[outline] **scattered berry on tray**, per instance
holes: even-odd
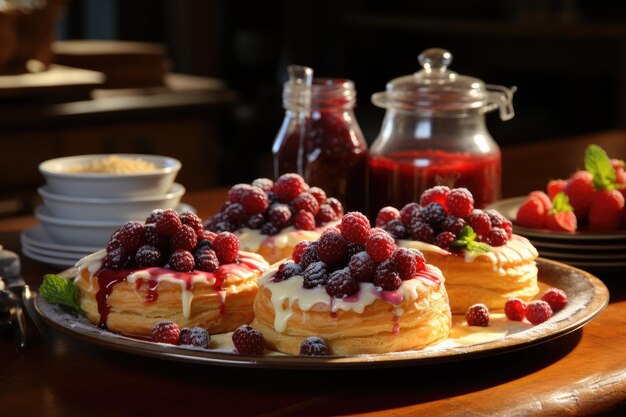
[[[247,325],[242,325],[233,332],[232,341],[236,350],[241,354],[254,355],[261,355],[265,349],[265,338],[260,332]]]
[[[556,288],[551,288],[546,290],[542,296],[541,299],[549,304],[553,312],[559,311],[565,307],[568,302],[566,294],[563,290]]]
[[[171,321],[164,321],[156,323],[151,332],[152,341],[162,343],[177,345],[179,344],[180,333],[181,333],[179,326],[175,323]]]
[[[303,340],[300,347],[300,356],[324,356],[329,354],[328,348],[326,342],[322,338],[315,336],[310,336]]]
[[[526,318],[531,324],[536,325],[540,324],[548,320],[554,314],[550,306],[546,301],[540,300],[536,300],[529,303],[526,308],[525,313]]]
[[[203,328],[197,327],[181,329],[180,333],[179,345],[189,345],[200,348],[208,349],[210,342],[210,336],[207,330]]]
[[[523,301],[517,298],[511,298],[506,301],[504,307],[504,311],[506,316],[509,320],[516,321],[522,321],[525,317],[525,312],[527,304]]]
[[[483,304],[475,304],[470,306],[466,312],[466,321],[469,326],[473,326],[486,327],[489,325],[489,311],[487,307]]]

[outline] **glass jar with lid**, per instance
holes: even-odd
[[[288,67],[290,78],[284,85],[283,94],[283,105],[285,109],[285,117],[273,145],[274,175],[277,177],[285,173],[295,172],[300,174],[309,185],[322,188],[328,196],[336,197],[342,202],[347,210],[363,210],[365,206],[365,176],[367,160],[367,145],[355,116],[356,92],[352,80],[333,78],[314,78],[312,68],[292,65]]]
[[[386,85],[386,91],[373,94],[372,100],[375,105],[385,108],[386,112],[379,135],[370,148],[369,164],[369,214],[374,216],[380,208],[389,205],[400,207],[407,203],[417,201],[424,190],[436,185],[467,188],[473,193],[476,207],[482,207],[500,198],[501,156],[499,148],[486,128],[485,113],[499,108],[501,120],[508,120],[513,117],[512,98],[515,89],[486,84],[477,78],[461,75],[448,69],[453,56],[445,49],[431,48],[420,54],[418,60],[423,68],[414,74],[393,79]]]

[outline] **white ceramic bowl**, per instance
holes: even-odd
[[[177,174],[181,167],[181,162],[173,158],[163,156],[143,154],[93,154],[56,158],[42,162],[39,166],[39,170],[45,178],[49,192],[61,195],[98,198],[116,198],[159,195],[167,193],[171,188]],[[70,169],[87,164],[93,161],[107,158],[113,156],[124,158],[141,159],[153,163],[158,169],[149,172],[116,174],[110,173],[79,173],[67,172]]]
[[[124,221],[134,220],[144,221],[151,211],[158,208],[163,209],[175,209],[186,190],[181,184],[175,183],[167,194],[121,198],[98,198],[67,196],[50,192],[48,185],[39,187],[38,191],[42,198],[47,212],[52,217],[75,220]]]
[[[35,211],[35,216],[41,223],[44,229],[50,238],[59,244],[79,246],[101,247],[104,248],[112,234],[126,222],[122,221],[97,221],[75,220],[63,219],[51,216],[46,210],[44,206],[38,206]]]

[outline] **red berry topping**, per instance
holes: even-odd
[[[553,312],[550,306],[546,301],[540,300],[536,300],[529,303],[526,308],[525,312],[526,318],[531,324],[536,325],[540,324],[548,320],[553,314]]]
[[[543,205],[546,212],[550,210],[552,207],[552,202],[549,196],[545,193],[541,191],[533,191],[529,193],[528,198],[535,198],[539,200],[542,204]]]
[[[268,215],[269,219],[277,228],[281,229],[288,226],[291,223],[292,213],[288,206],[285,204],[274,204],[269,208]]]
[[[399,248],[393,253],[392,259],[396,266],[396,269],[401,279],[404,280],[410,279],[414,277],[417,271],[417,255],[418,251],[414,249],[403,248]]]
[[[418,219],[414,219],[409,225],[408,228],[409,237],[413,240],[422,241],[420,242],[430,243],[434,242],[435,233],[432,227],[426,223]]]
[[[171,321],[163,321],[158,323],[152,328],[151,335],[153,342],[164,343],[177,345],[179,342],[180,333],[180,329],[178,325]]]
[[[374,285],[386,291],[394,291],[398,289],[402,284],[402,280],[399,274],[396,269],[397,267],[392,260],[388,259],[378,265],[375,271],[374,276]]]
[[[302,274],[303,278],[303,287],[308,289],[318,287],[325,286],[329,278],[328,273],[328,267],[325,263],[320,261],[316,261],[308,265],[304,270]]]
[[[376,227],[380,227],[392,220],[400,219],[400,212],[396,208],[391,206],[387,206],[382,208],[379,212],[376,218]]]
[[[474,304],[467,309],[466,316],[466,321],[469,326],[474,326],[487,327],[489,323],[489,311],[487,307],[483,304]]]
[[[359,284],[352,276],[348,268],[344,268],[333,272],[329,277],[326,286],[326,293],[332,297],[339,298],[345,298],[356,294],[359,290]]]
[[[315,219],[314,215],[310,212],[304,210],[300,210],[295,216],[294,225],[296,229],[301,230],[311,230],[315,229]]]
[[[258,187],[264,191],[271,191],[273,188],[274,184],[272,180],[267,178],[258,178],[253,181],[252,181],[251,185],[254,187]]]
[[[181,226],[170,239],[170,246],[173,251],[180,249],[188,251],[193,251],[197,244],[197,235],[195,231],[189,226],[185,225],[181,225]]]
[[[186,225],[192,228],[196,233],[199,238],[203,232],[203,227],[202,220],[194,213],[188,210],[186,210],[180,213],[179,217],[183,225]]]
[[[266,194],[261,188],[257,187],[251,187],[243,191],[240,202],[245,212],[250,215],[263,213],[269,206],[269,202]]]
[[[471,193],[468,189],[464,188],[456,188],[451,190],[447,197],[447,203],[448,213],[451,215],[463,218],[469,216],[474,208],[474,201],[473,197]]]
[[[383,225],[382,229],[389,233],[393,238],[397,240],[407,238],[407,229],[401,221],[396,219],[397,220],[392,220]]]
[[[308,192],[304,192],[299,195],[290,203],[295,209],[297,211],[303,210],[312,213],[314,216],[319,210],[319,204],[317,200],[313,195]]]
[[[265,338],[260,332],[252,328],[251,326],[244,324],[239,327],[233,332],[232,339],[235,348],[239,353],[249,355],[258,355],[262,354],[265,348]]]
[[[542,295],[541,299],[549,304],[553,312],[559,311],[567,305],[567,297],[564,291],[560,289],[556,288],[550,288]]]
[[[366,251],[375,262],[381,262],[389,258],[393,253],[396,249],[396,245],[394,240],[388,233],[385,232],[381,233],[372,233],[366,242]]]
[[[513,231],[513,227],[511,221],[507,220],[505,220],[502,225],[501,227],[504,229],[507,234],[507,236],[510,240],[512,237]]]
[[[317,247],[318,243],[316,241],[307,246],[304,251],[300,259],[299,263],[302,269],[306,269],[310,264],[316,262],[320,260],[317,251]]]
[[[352,275],[357,281],[362,282],[372,282],[374,273],[376,265],[373,259],[368,255],[366,251],[362,251],[352,256],[349,261],[348,266]]]
[[[478,236],[485,236],[491,229],[491,220],[488,214],[481,210],[476,209],[472,211],[469,217],[468,222],[471,227]]]
[[[426,206],[431,203],[437,203],[446,209],[447,197],[450,192],[449,187],[439,185],[426,190],[422,194],[420,200],[420,206]]]
[[[328,232],[321,235],[317,242],[317,252],[319,259],[328,265],[332,266],[340,264],[346,260],[347,256],[347,241],[340,235],[332,232]]]
[[[195,261],[197,269],[208,272],[213,272],[217,270],[220,266],[218,258],[215,252],[211,248],[207,247],[201,247],[196,250],[195,255]]]
[[[326,201],[327,197],[325,192],[321,188],[315,187],[311,187],[308,191],[309,193],[315,197],[318,203],[318,205],[324,204]]]
[[[617,190],[600,190],[595,193],[595,197],[589,211],[588,221],[590,230],[605,231],[611,231],[616,230],[621,226],[625,203],[625,197]]]
[[[547,214],[543,204],[538,198],[527,198],[519,208],[515,220],[518,225],[530,228],[543,228]]]
[[[232,187],[231,188],[228,193],[228,200],[233,203],[242,201],[241,200],[244,192],[252,188],[252,186],[248,184],[237,184]]]
[[[116,239],[120,241],[121,246],[130,252],[136,251],[142,243],[144,238],[144,225],[138,222],[132,221],[124,224],[116,233]]]
[[[289,174],[285,174],[279,177],[274,184],[273,191],[277,196],[279,201],[286,203],[289,202],[298,196],[302,192],[306,191],[307,186],[304,180],[299,174],[290,173]]]
[[[568,183],[564,180],[562,179],[555,179],[557,180],[552,180],[547,183],[546,190],[548,195],[550,199],[553,199],[556,194],[560,192],[564,192],[566,184]]]
[[[197,348],[208,349],[210,342],[210,336],[207,330],[199,327],[195,327],[191,328],[185,328],[181,329],[180,333],[179,342],[180,345],[187,345],[197,347]]]
[[[107,253],[102,262],[103,267],[110,269],[115,269],[117,270],[126,268],[130,263],[131,258],[129,253],[124,247],[119,247]]]
[[[335,218],[338,218],[342,216],[344,212],[343,206],[339,200],[333,197],[329,198],[327,198],[326,203],[324,204],[326,204],[332,208],[335,214]]]
[[[183,250],[177,250],[170,255],[169,264],[170,268],[176,271],[183,272],[192,272],[195,268],[195,261],[193,255],[189,251]]]
[[[226,205],[222,212],[228,220],[230,222],[236,225],[239,225],[243,223],[247,220],[248,215],[245,210],[241,203],[230,203]]]
[[[315,336],[311,336],[303,340],[300,346],[300,356],[323,356],[328,355],[329,351],[325,341],[320,338]]]
[[[163,266],[163,259],[160,251],[156,247],[148,245],[140,246],[135,255],[135,262],[139,268]]]
[[[371,228],[368,218],[359,212],[350,212],[343,217],[340,224],[341,233],[344,238],[352,242],[359,244],[365,244],[369,236]]]
[[[509,239],[507,233],[504,229],[497,227],[493,227],[487,234],[485,238],[485,243],[489,244],[489,245],[494,247],[506,245]]]
[[[330,205],[326,204],[321,204],[318,213],[315,215],[316,225],[320,226],[325,224],[334,220],[338,217],[335,211]]]
[[[152,224],[156,223],[156,220],[160,217],[164,210],[162,209],[154,209],[148,216],[145,221],[145,225]]]
[[[400,214],[400,218],[402,222],[406,225],[408,225],[415,219],[421,220],[421,206],[417,203],[408,203],[401,209]]]
[[[466,226],[466,222],[463,218],[452,216],[447,216],[441,224],[442,231],[447,231],[452,233],[456,236],[458,236],[461,230]]]
[[[233,234],[229,232],[223,232],[218,234],[214,240],[213,245],[217,256],[221,263],[230,263],[234,262],[237,257],[239,249],[240,243],[238,238]]]
[[[165,236],[172,236],[180,227],[182,223],[178,215],[175,211],[171,209],[167,209],[162,212],[160,217],[156,221],[155,226],[158,233]]]
[[[305,250],[311,243],[311,242],[312,241],[304,240],[296,244],[292,253],[292,259],[293,259],[295,263],[299,263],[301,259],[301,257]]]
[[[435,239],[435,245],[440,247],[440,248],[448,250],[449,249],[456,238],[456,236],[451,232],[445,231],[438,234]]]
[[[504,306],[504,311],[506,316],[509,320],[516,321],[522,321],[525,316],[526,303],[518,298],[512,298],[507,300]]]

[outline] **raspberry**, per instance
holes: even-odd
[[[616,230],[620,227],[625,204],[625,198],[619,191],[615,190],[610,191],[605,190],[595,192],[595,197],[589,211],[589,227],[591,230],[604,231],[611,231]]]
[[[550,210],[552,207],[552,201],[548,195],[542,191],[533,191],[528,194],[529,199],[530,198],[535,198],[539,200],[542,204],[543,205],[546,212]]]
[[[311,241],[305,240],[304,240],[296,244],[292,253],[292,259],[293,259],[295,263],[299,263],[302,255],[307,247],[311,244]]]
[[[326,204],[321,204],[319,210],[315,216],[316,224],[317,226],[321,226],[325,224],[334,220],[338,217],[336,213],[330,205]]]
[[[106,252],[111,252],[116,249],[120,247],[122,247],[122,245],[121,241],[117,238],[118,234],[116,231],[111,237],[107,243],[106,248]],[[144,236],[144,241],[145,239],[145,234]]]
[[[197,249],[195,253],[195,262],[197,266],[197,269],[208,272],[213,272],[217,270],[220,266],[218,258],[215,252],[211,248],[207,247],[202,247]]]
[[[376,226],[378,227],[382,226],[392,220],[400,219],[400,212],[396,208],[391,206],[387,206],[382,208],[378,213],[376,220]]]
[[[325,204],[326,204],[332,208],[335,214],[335,218],[339,218],[343,215],[344,211],[342,203],[337,199],[333,197],[327,199]]]
[[[349,241],[359,244],[363,244],[367,241],[371,228],[368,218],[359,212],[348,212],[342,219],[339,227],[341,231],[342,236]]]
[[[553,312],[559,311],[566,306],[568,302],[567,297],[564,291],[560,289],[556,288],[550,288],[542,295],[541,299],[549,304]]]
[[[363,251],[356,254],[351,257],[348,263],[348,267],[352,275],[357,281],[362,282],[372,282],[374,273],[376,266],[375,262],[372,259],[365,251]]]
[[[213,243],[217,234],[213,232],[206,230],[204,230],[199,238],[198,245],[206,245],[207,243],[211,245],[211,247]]]
[[[332,232],[328,233],[325,233],[321,235],[317,242],[317,252],[320,260],[331,266],[337,265],[345,262],[347,255],[347,242],[341,235]]]
[[[544,224],[545,224],[546,214],[544,206],[541,201],[535,198],[527,198],[518,209],[515,221],[521,226],[531,228],[543,228]]]
[[[319,204],[316,198],[312,194],[305,192],[299,195],[290,203],[295,209],[297,211],[303,210],[313,214],[314,216],[319,210]]]
[[[194,327],[190,329],[188,328],[183,328],[180,333],[179,341],[180,345],[189,345],[200,348],[208,349],[210,342],[210,336],[207,330],[199,327]]]
[[[294,225],[296,229],[301,230],[315,230],[315,219],[314,215],[310,212],[304,210],[300,210],[295,216]]]
[[[432,227],[435,231],[440,229],[442,223],[446,216],[445,210],[443,206],[434,202],[432,202],[421,208],[421,213],[422,219]]]
[[[476,209],[473,210],[468,219],[469,224],[478,236],[485,236],[491,229],[491,221],[488,214],[481,210]]]
[[[144,235],[144,225],[138,222],[132,221],[125,224],[120,228],[116,234],[116,237],[119,241],[122,247],[123,247],[130,252],[136,251],[141,245],[143,241]]]
[[[434,244],[439,247],[446,250],[450,249],[450,248],[456,237],[452,232],[445,231],[440,233],[436,236]]]
[[[297,174],[291,173],[289,174],[285,174],[279,177],[274,184],[273,191],[277,196],[279,201],[285,203],[289,202],[306,190],[307,186],[303,178]]]
[[[258,355],[262,354],[265,348],[265,338],[261,333],[250,326],[246,324],[239,326],[233,333],[232,340],[235,348],[239,353],[249,355]]]
[[[261,214],[256,214],[251,216],[246,220],[245,226],[251,229],[256,230],[260,229],[265,222],[265,217]]]
[[[155,209],[151,211],[151,212],[148,216],[145,221],[145,225],[152,224],[156,223],[157,219],[160,217],[164,210],[162,209]]]
[[[203,231],[203,227],[202,220],[194,213],[188,210],[184,210],[179,216],[182,224],[191,227],[196,233],[199,238]]]
[[[271,179],[265,178],[258,178],[254,180],[251,184],[253,187],[257,187],[264,191],[271,191],[274,185],[273,181]]]
[[[318,261],[310,264],[304,270],[302,274],[303,278],[303,287],[308,289],[323,286],[327,284],[328,278],[328,266],[324,262]]]
[[[155,246],[145,245],[140,247],[137,251],[135,255],[135,262],[139,268],[163,266],[163,261],[161,253]]]
[[[426,269],[426,262],[425,257],[421,251],[417,250],[415,250],[416,271],[418,272]]]
[[[171,321],[163,321],[155,324],[151,331],[152,342],[164,343],[176,345],[179,343],[180,331],[179,326],[175,323]]]
[[[159,234],[166,236],[172,236],[180,227],[182,223],[178,215],[175,211],[171,209],[167,209],[162,212],[160,217],[156,220],[155,224],[156,230]]]
[[[325,192],[321,188],[315,187],[311,187],[308,191],[310,194],[314,196],[318,203],[318,205],[324,204],[326,201],[327,197]]]
[[[326,286],[326,293],[332,297],[339,298],[345,298],[356,294],[359,290],[359,283],[351,276],[349,268],[343,268],[332,273],[329,277]]]
[[[504,307],[504,311],[506,316],[509,320],[516,321],[522,321],[525,316],[526,303],[518,298],[511,298],[506,301]]]
[[[552,316],[553,312],[550,306],[546,301],[540,300],[536,300],[529,303],[526,308],[525,313],[526,318],[531,324],[536,325],[540,324],[548,320]]]
[[[224,208],[223,212],[226,217],[228,221],[236,225],[242,224],[247,221],[248,215],[241,203],[230,203]]]
[[[381,228],[386,231],[396,240],[403,239],[407,237],[407,232],[406,228],[400,220],[396,219],[388,222]]]
[[[374,276],[374,285],[381,288],[386,291],[394,291],[398,289],[402,284],[402,280],[399,274],[396,269],[397,267],[394,262],[390,259],[388,259],[378,265],[375,271]]]
[[[251,185],[247,184],[237,184],[232,187],[231,188],[228,193],[228,200],[231,202],[236,203],[241,201],[244,192],[251,189],[252,187]]]
[[[463,218],[469,216],[474,208],[474,199],[471,193],[468,189],[464,188],[456,188],[451,190],[447,196],[446,201],[448,212],[449,214],[454,216]]]
[[[407,203],[400,211],[400,219],[405,225],[409,225],[414,219],[422,220],[421,209],[420,205],[416,203]]]
[[[185,250],[177,250],[170,255],[169,264],[170,268],[176,271],[181,272],[192,272],[195,268],[195,261],[193,255],[189,252]]]
[[[396,269],[401,279],[404,280],[410,279],[414,277],[417,271],[417,266],[416,255],[417,251],[413,249],[403,248],[398,248],[391,257],[396,266]]]
[[[555,212],[546,216],[545,221],[545,225],[547,229],[557,231],[568,232],[572,232],[576,231],[577,227],[577,219],[575,213],[572,211],[562,211],[558,212]]]
[[[489,245],[494,247],[506,245],[508,240],[507,232],[503,229],[498,227],[493,227],[487,234],[485,238],[485,242]]]
[[[307,246],[301,256],[299,263],[302,269],[306,269],[309,265],[320,260],[317,251],[317,242],[313,242]]]
[[[431,203],[436,203],[440,205],[445,209],[447,202],[447,197],[450,192],[449,187],[445,186],[439,185],[426,190],[422,194],[420,200],[420,206],[426,206]]]
[[[118,247],[112,251],[107,253],[102,262],[103,267],[117,270],[126,268],[130,262],[130,254],[126,249],[122,247]]]
[[[487,327],[489,323],[489,311],[487,307],[483,304],[475,304],[470,306],[466,312],[466,321],[469,326],[474,326]]]
[[[269,222],[262,225],[260,230],[262,235],[270,235],[268,236],[277,235],[280,231],[280,229],[270,222]]]
[[[366,251],[375,262],[381,262],[387,259],[392,255],[396,248],[395,240],[388,234],[385,232],[383,233],[375,233],[371,235],[368,239],[366,243]]]
[[[223,232],[217,235],[213,243],[217,257],[222,264],[226,263],[230,263],[234,262],[237,257],[240,245],[239,239],[233,234],[229,232]]]
[[[171,250],[175,251],[176,250],[180,249],[188,251],[192,251],[196,247],[197,243],[197,234],[190,226],[182,225],[170,239]]]
[[[328,348],[325,341],[317,336],[312,336],[305,339],[301,342],[300,349],[300,356],[323,356],[328,355]]]
[[[452,216],[447,216],[441,224],[441,230],[453,233],[455,236],[459,235],[461,230],[466,226],[466,222],[463,218]]]
[[[277,228],[281,229],[288,226],[290,224],[292,215],[291,211],[286,204],[274,204],[269,208],[268,215],[269,219]]]
[[[263,213],[269,206],[269,202],[266,193],[261,189],[257,187],[251,187],[243,191],[242,193],[240,202],[245,212],[250,215]]]
[[[408,230],[409,235],[411,239],[427,243],[431,243],[434,242],[435,235],[434,231],[432,227],[426,223],[418,219],[414,219],[409,225]]]
[[[564,192],[566,184],[568,183],[564,180],[562,179],[556,179],[548,182],[546,188],[547,194],[551,201],[558,192]]]
[[[593,202],[595,191],[593,183],[593,175],[587,171],[581,170],[573,174],[568,181],[564,189],[565,194],[569,197],[569,202],[572,206],[579,222],[584,223]]]
[[[339,235],[341,235],[341,232],[339,228],[334,226],[329,226],[322,231],[322,235],[328,233],[333,233]]]
[[[507,220],[505,220],[502,225],[501,227],[505,230],[506,233],[508,238],[511,239],[513,234],[513,227],[511,221]]]

